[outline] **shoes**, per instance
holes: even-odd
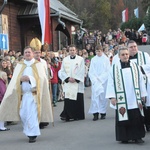
[[[36,137],[38,136],[28,136],[29,138],[29,143],[33,143],[36,142]]]
[[[53,107],[56,107],[57,106],[56,103],[53,103]]]
[[[40,122],[39,127],[40,129],[44,129],[45,127],[49,125],[49,123],[47,122]]]
[[[6,129],[0,129],[0,131],[9,131],[11,129],[8,128],[4,128]]]
[[[65,100],[62,99],[60,99],[56,102],[61,102]]]
[[[121,143],[126,144],[129,142],[127,141],[121,141]]]
[[[71,120],[69,118],[61,117],[60,119],[63,121],[69,122]]]
[[[18,124],[18,122],[12,121],[7,121],[6,124],[9,125],[14,125]]]
[[[67,119],[63,117],[59,118],[63,121],[65,121]]]
[[[101,114],[101,118],[99,119],[106,119],[106,114]]]
[[[146,131],[149,132],[150,130],[150,125],[146,125]]]
[[[93,114],[94,116],[93,121],[94,121],[98,120],[99,116],[99,113],[95,113]]]
[[[135,141],[134,139],[134,142],[140,144],[144,143],[144,140],[140,139],[136,139]]]

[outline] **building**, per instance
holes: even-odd
[[[2,10],[1,15],[0,28],[0,32],[3,33],[8,34],[9,42],[9,50],[22,51],[25,46],[29,44],[32,39],[32,38],[36,37],[40,39],[41,39],[41,29],[38,15],[37,0],[0,0],[0,6]],[[82,22],[74,12],[73,12],[65,6],[58,0],[50,0],[50,7],[51,25],[52,41],[51,50],[56,51],[61,48],[72,43],[72,34],[71,27],[74,26],[79,28],[82,27]],[[2,8],[3,4],[5,1],[7,2],[4,6],[3,10]]]

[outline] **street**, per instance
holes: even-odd
[[[150,145],[150,133],[146,133],[146,135],[144,139],[145,143],[143,144],[134,144],[136,143],[128,144],[123,144],[115,140],[115,114],[114,110],[109,107],[109,104],[106,119],[104,120],[92,121],[93,116],[87,113],[90,105],[91,87],[85,88],[85,89],[85,96],[84,100],[85,106],[85,120],[81,121],[73,121],[67,122],[61,121],[59,115],[63,109],[63,102],[59,102],[57,103],[57,107],[54,107],[54,128],[51,124],[44,129],[41,130],[41,136],[38,137],[36,143],[28,143],[28,138],[23,134],[22,129],[21,122],[17,122],[19,123],[17,125],[13,125],[7,126],[10,130],[11,131],[0,132],[0,150],[56,150],[102,150],[100,149],[109,150],[142,150],[140,149],[145,150],[149,149]],[[142,50],[146,51],[150,53],[150,46],[148,45],[146,46],[139,46],[139,49]]]

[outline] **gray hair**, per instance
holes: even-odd
[[[120,52],[124,50],[127,50],[128,52],[128,48],[124,46],[122,47],[120,47],[118,51],[118,55],[120,55]]]

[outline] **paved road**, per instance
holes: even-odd
[[[51,124],[46,128],[42,130],[41,131],[41,136],[38,137],[36,143],[28,143],[28,140],[22,132],[22,127],[20,122],[16,125],[12,125],[8,127],[12,130],[5,132],[0,132],[0,150],[56,150],[110,150],[142,150],[148,150],[150,147],[150,133],[147,133],[145,139],[144,137],[145,142],[143,145],[133,144],[121,144],[120,142],[116,142],[115,139],[115,133],[114,110],[112,110],[108,105],[107,118],[104,120],[92,121],[93,116],[87,113],[90,105],[90,97],[91,91],[90,87],[89,87],[85,89],[85,109],[86,119],[82,121],[80,121],[64,122],[60,120],[59,115],[63,108],[63,102],[59,102],[55,108],[54,109],[54,117],[55,121],[54,128]],[[140,50],[146,49],[145,48],[150,50],[150,46],[140,46]]]
[[[144,51],[150,54],[150,45],[140,45],[142,46],[138,46],[138,49],[142,51]]]

